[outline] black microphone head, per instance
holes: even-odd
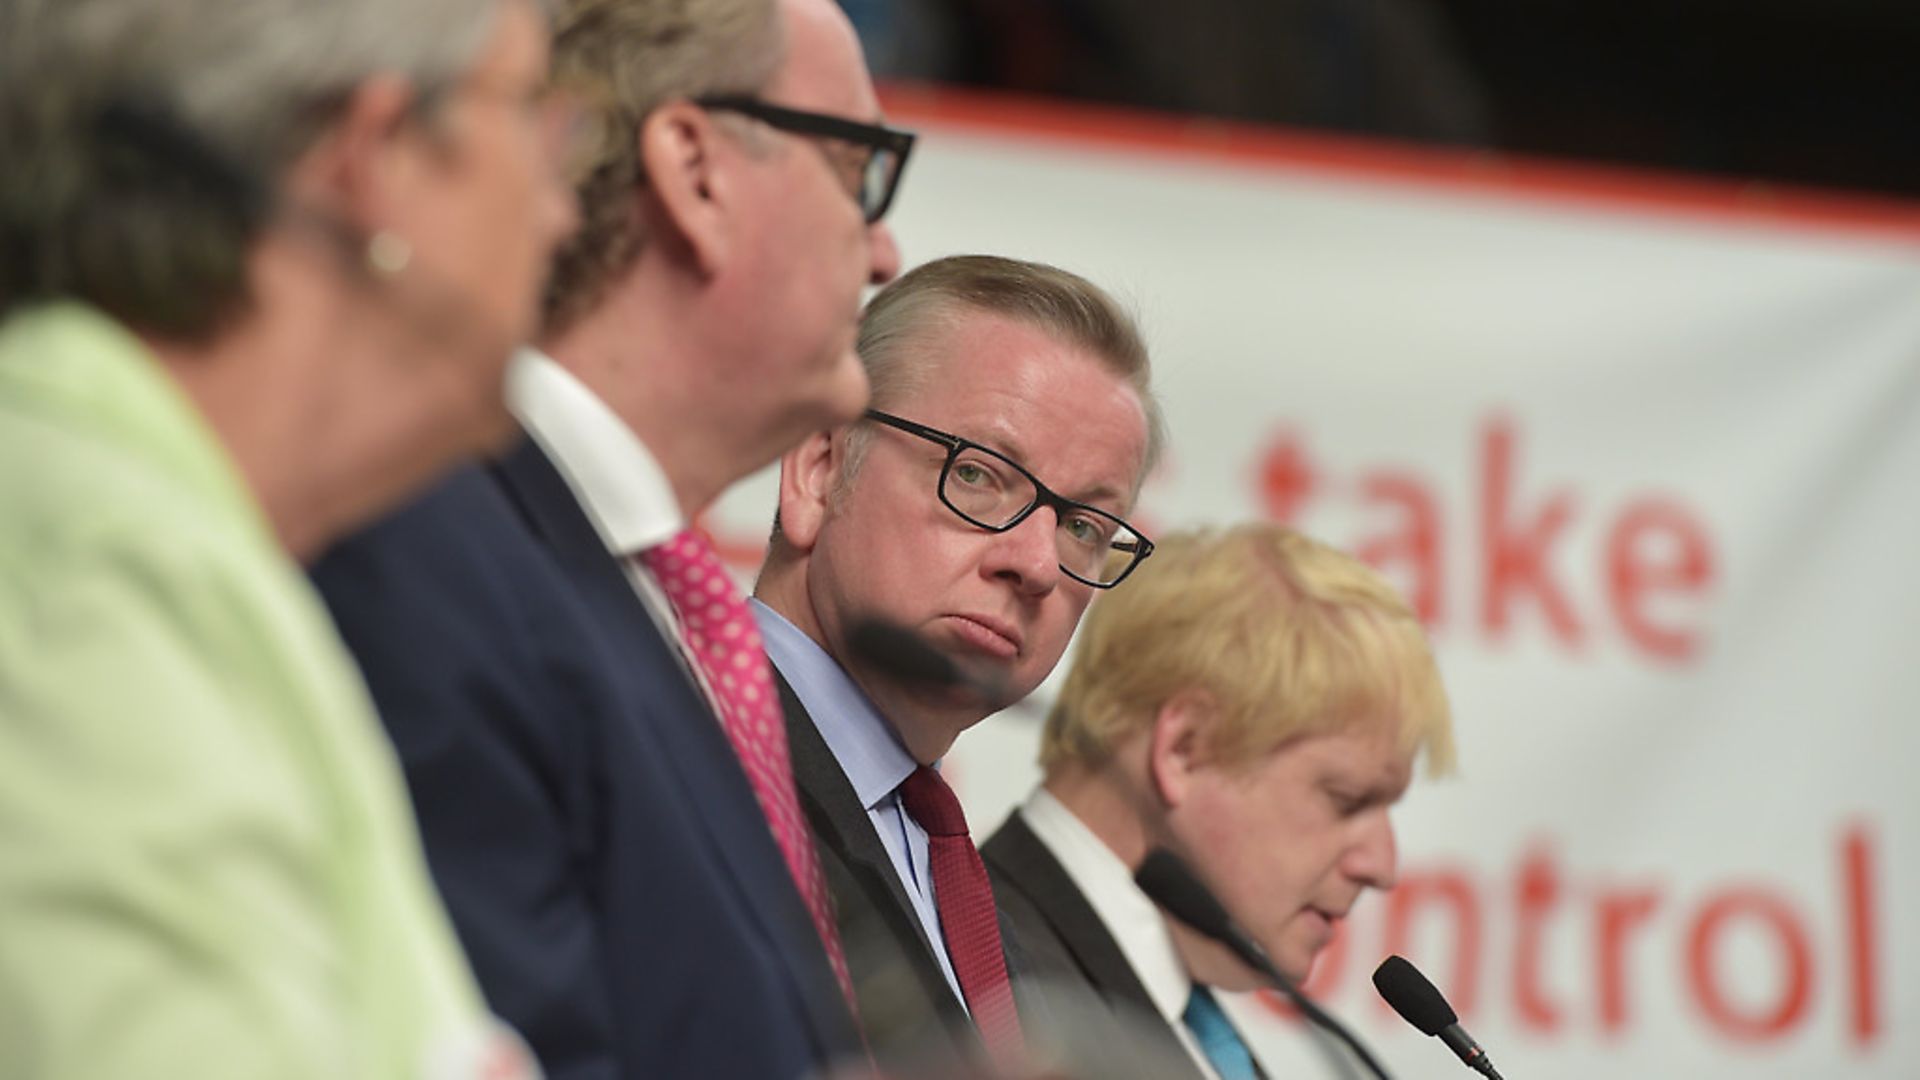
[[[1426,1035],[1435,1036],[1458,1022],[1458,1017],[1443,995],[1416,967],[1399,955],[1391,955],[1381,963],[1371,978],[1378,992],[1406,1021]]]
[[[1135,875],[1135,881],[1144,893],[1178,919],[1211,938],[1231,944],[1236,937],[1228,914],[1213,895],[1180,858],[1164,848],[1156,848],[1148,853]]]
[[[880,619],[866,619],[855,625],[849,636],[848,646],[864,659],[897,677],[910,681],[941,687],[968,687],[973,683],[952,660],[911,631]]]

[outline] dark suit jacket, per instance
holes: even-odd
[[[817,840],[860,1005],[862,1023],[876,1052],[882,1057],[975,1058],[984,1053],[976,1028],[951,988],[895,868],[850,781],[797,696],[775,670],[785,712],[791,753],[802,806]],[[1003,917],[1001,929],[1010,975],[1016,977],[1023,959]]]
[[[830,1059],[860,1052],[858,1039],[802,903],[727,740],[559,474],[530,442],[495,468],[463,470],[417,503],[339,546],[313,574],[364,672],[405,767],[431,869],[491,1006],[525,1035],[554,1080],[795,1077]]]
[[[1084,1027],[1069,1033],[1069,1043],[1090,1053],[1109,1054],[1138,1040],[1156,1059],[1155,1075],[1202,1080],[1203,1074],[1195,1067],[1169,1024],[1163,1019],[1114,938],[1064,868],[1016,812],[980,847],[1004,918],[1014,924],[1034,975],[1054,996],[1084,988],[1105,1005],[1104,1015],[1064,1006],[1057,996],[1050,1011]],[[1103,1034],[1102,1022],[1111,1027]]]

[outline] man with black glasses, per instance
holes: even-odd
[[[584,226],[560,251],[548,293],[541,353],[526,352],[508,375],[508,401],[531,438],[501,462],[465,473],[423,502],[335,551],[315,574],[369,681],[406,770],[432,870],[493,1006],[522,1030],[554,1078],[795,1078],[864,1055],[826,882],[798,802],[768,664],[744,600],[690,521],[729,483],[772,461],[811,432],[859,417],[868,383],[853,349],[861,291],[896,275],[900,258],[881,216],[889,206],[913,137],[885,128],[855,35],[832,0],[557,0],[555,87],[592,109],[593,147],[572,168]]]
[[[941,260],[915,270],[877,295],[862,318],[858,348],[875,393],[863,420],[813,435],[782,459],[778,526],[755,596],[761,631],[780,676],[800,793],[821,846],[867,1030],[880,1049],[942,1026],[966,1053],[982,1048],[1002,1061],[1018,1057],[1026,1036],[1014,1007],[991,893],[957,802],[934,767],[962,731],[1033,690],[1057,664],[1083,611],[1098,592],[1121,584],[1152,546],[1126,519],[1160,443],[1158,411],[1149,393],[1147,351],[1128,315],[1102,290],[1075,275],[1044,265],[974,255]],[[876,623],[946,657],[964,676],[931,683],[860,646]]]

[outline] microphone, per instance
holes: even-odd
[[[1148,853],[1134,879],[1144,893],[1180,921],[1230,949],[1243,963],[1264,975],[1308,1019],[1341,1040],[1378,1079],[1388,1080],[1388,1074],[1362,1043],[1353,1034],[1306,996],[1276,968],[1262,948],[1228,914],[1210,890],[1196,877],[1182,859],[1162,847]]]
[[[1399,955],[1392,955],[1380,964],[1371,978],[1378,992],[1406,1021],[1426,1035],[1439,1037],[1465,1064],[1492,1080],[1502,1080],[1484,1050],[1459,1024],[1457,1015],[1440,991],[1412,964]]]
[[[904,681],[937,688],[965,690],[990,703],[1003,701],[1007,688],[998,680],[984,677],[968,670],[914,632],[884,619],[869,618],[860,621],[850,630],[848,647],[867,662]]]

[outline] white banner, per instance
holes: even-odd
[[[892,222],[910,262],[972,250],[1054,261],[1110,287],[1139,310],[1174,440],[1139,514],[1146,531],[1259,517],[1284,519],[1370,559],[1405,589],[1429,623],[1455,708],[1464,771],[1449,781],[1420,781],[1398,812],[1402,885],[1358,908],[1311,983],[1401,1077],[1465,1075],[1442,1046],[1413,1032],[1376,1000],[1367,977],[1386,953],[1404,952],[1444,989],[1508,1078],[1913,1077],[1920,1067],[1920,935],[1899,912],[1920,910],[1920,501],[1920,208],[1753,200],[1731,190],[1565,173],[1513,184],[1471,162],[1089,115],[896,97],[895,119],[922,131]],[[951,763],[982,838],[1032,783],[1037,710],[994,719],[961,739]],[[1292,1023],[1251,998],[1236,1004],[1273,1076],[1324,1075]],[[765,537],[773,487],[764,476],[728,496],[712,525],[750,550]]]

